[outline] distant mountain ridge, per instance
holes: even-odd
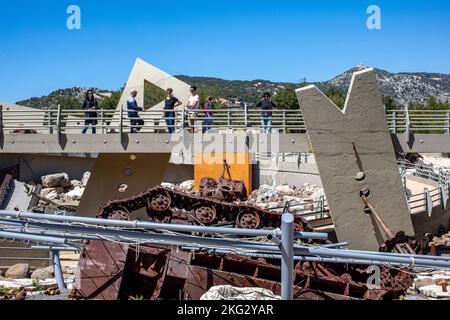
[[[383,96],[389,96],[401,106],[406,106],[409,102],[425,104],[431,96],[442,101],[450,101],[450,74],[420,72],[410,73],[393,73],[379,69],[375,69]],[[266,80],[254,80],[250,81],[240,80],[227,80],[209,77],[196,77],[180,75],[176,77],[185,82],[198,87],[200,94],[215,96],[223,105],[228,106],[245,103],[251,106],[259,101],[264,92],[270,92],[274,94],[289,85],[300,86],[300,84],[284,82],[274,82]],[[40,109],[55,107],[62,101],[68,100],[82,102],[86,88],[76,87],[77,88],[61,89],[53,92],[46,96],[32,98],[17,102],[17,104]],[[347,71],[328,81],[315,83],[320,89],[325,91],[332,85],[345,95],[350,85],[352,74],[365,68],[362,64]],[[96,89],[100,94],[97,99],[101,100],[112,95],[113,91],[108,90]]]
[[[450,74],[418,72],[414,73],[391,73],[387,71],[379,69],[375,69],[380,87],[383,96],[391,96],[399,105],[406,106],[409,102],[425,104],[430,97],[434,97],[438,100],[445,101],[450,101]],[[346,93],[349,87],[353,73],[368,67],[360,65],[350,70],[349,70],[329,81],[319,84],[320,87],[326,87],[331,85],[337,87],[341,92]]]

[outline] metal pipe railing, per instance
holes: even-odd
[[[51,134],[55,128],[60,130],[82,128],[86,119],[95,120],[101,123],[96,125],[98,128],[105,129],[112,127],[121,131],[124,126],[131,127],[128,123],[131,120],[125,112],[129,111],[122,108],[118,110],[95,110],[96,117],[89,117],[89,110],[0,110],[0,117],[6,130],[32,127],[36,129],[48,130]],[[206,111],[201,109],[195,110],[174,110],[175,115],[174,119],[176,128],[197,128],[202,126],[207,112],[211,114],[212,123],[207,127],[222,129],[262,129],[262,110],[249,109],[245,107],[241,109],[215,109]],[[386,120],[392,133],[433,133],[450,134],[450,110],[388,110],[386,114]],[[295,131],[307,131],[301,110],[272,110],[272,128],[279,129],[284,132]],[[150,130],[162,129],[167,127],[164,120],[165,110],[148,110],[139,113],[139,117],[147,123],[143,127]],[[81,122],[74,126],[72,122]],[[116,124],[107,123],[108,121]]]
[[[103,219],[81,217],[75,216],[64,216],[44,214],[40,214],[12,211],[0,211],[0,217],[13,217],[19,219],[46,221],[67,222],[93,225],[98,226],[106,226],[139,229],[150,229],[163,230],[177,232],[197,232],[204,233],[221,234],[239,236],[266,237],[270,236],[277,237],[281,235],[281,230],[279,229],[266,230],[262,229],[248,229],[232,228],[218,227],[196,226],[169,224],[156,223],[136,221],[130,221]],[[308,232],[296,232],[293,233],[295,238],[306,239],[317,239],[324,240],[328,239],[328,233]]]

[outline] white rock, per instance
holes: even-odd
[[[44,197],[49,200],[54,200],[59,199],[60,194],[55,190],[54,190],[50,192]]]
[[[227,285],[223,286],[219,286],[213,287],[199,299],[202,300],[259,300],[281,300],[281,297],[277,296],[272,292],[266,289],[260,288],[238,287],[234,287]]]
[[[193,191],[195,184],[194,180],[189,180],[180,184],[179,187],[183,192],[189,192]]]
[[[30,265],[25,263],[21,263],[11,266],[6,272],[5,277],[11,279],[15,279],[20,278],[20,279],[29,277],[30,271]]]
[[[48,196],[51,192],[52,193],[56,192],[58,195],[64,193],[64,188],[60,187],[56,188],[43,188],[41,191],[40,195],[45,198],[48,198]]]
[[[426,286],[419,288],[419,292],[424,295],[428,297],[437,298],[450,298],[450,289],[447,293],[442,290],[442,286],[434,285],[428,285],[430,286]]]
[[[81,187],[82,185],[81,181],[77,180],[72,180],[71,183],[71,187],[73,188],[77,187]]]
[[[54,274],[53,266],[48,266],[50,267],[43,268],[39,268],[34,271],[31,275],[31,279],[35,279],[44,280],[52,277]]]
[[[0,280],[0,288],[13,289],[19,289],[19,290],[23,288],[23,286],[22,285],[17,283],[13,281],[6,281],[2,280],[1,282]]]
[[[167,188],[173,190],[177,187],[173,184],[171,183],[161,183],[161,186],[165,188]]]
[[[47,175],[42,177],[42,184],[44,188],[66,187],[70,187],[71,185],[69,177],[67,173],[57,173],[59,174],[55,174]]]
[[[293,195],[295,191],[294,190],[293,188],[287,185],[280,185],[276,187],[276,191],[279,193],[286,195]]]
[[[74,189],[65,194],[65,200],[68,201],[76,201],[81,200],[81,198],[83,194],[85,189],[81,187],[75,187]]]
[[[89,181],[91,174],[90,172],[85,172],[83,175],[81,182],[82,186],[86,187]]]

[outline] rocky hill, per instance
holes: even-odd
[[[392,97],[399,105],[406,105],[410,102],[416,103],[425,104],[430,97],[434,97],[438,100],[445,101],[450,101],[450,75],[446,74],[430,73],[391,73],[385,70],[375,69],[381,90],[383,95]],[[336,87],[342,92],[347,92],[350,84],[353,73],[367,67],[361,65],[349,70],[329,81],[319,84],[322,88],[331,85]]]
[[[450,75],[446,74],[430,73],[391,73],[385,70],[375,69],[383,96],[390,96],[394,101],[403,106],[411,102],[425,104],[430,97],[434,97],[439,100],[450,101]],[[224,106],[230,106],[247,103],[250,107],[259,101],[263,93],[267,91],[276,94],[281,89],[288,85],[300,85],[289,83],[273,82],[266,80],[240,81],[206,77],[194,77],[179,75],[178,78],[188,83],[198,87],[201,96],[214,95]],[[81,103],[86,88],[78,88],[61,89],[42,97],[36,97],[23,101],[16,102],[18,104],[41,109],[58,106],[58,104],[75,105]],[[363,64],[347,71],[328,81],[316,83],[323,91],[332,85],[345,95],[348,90],[353,72],[363,69]],[[96,89],[99,94],[97,99],[101,100],[105,97],[110,97],[113,91]]]

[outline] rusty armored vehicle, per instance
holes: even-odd
[[[223,165],[222,175],[219,179],[215,179],[208,177],[201,179],[200,183],[199,192],[201,196],[215,199],[223,201],[231,202],[237,200],[245,200],[247,197],[247,191],[243,180],[232,180],[231,175],[230,168],[226,160],[224,160]],[[228,173],[228,178],[225,178],[225,173]]]

